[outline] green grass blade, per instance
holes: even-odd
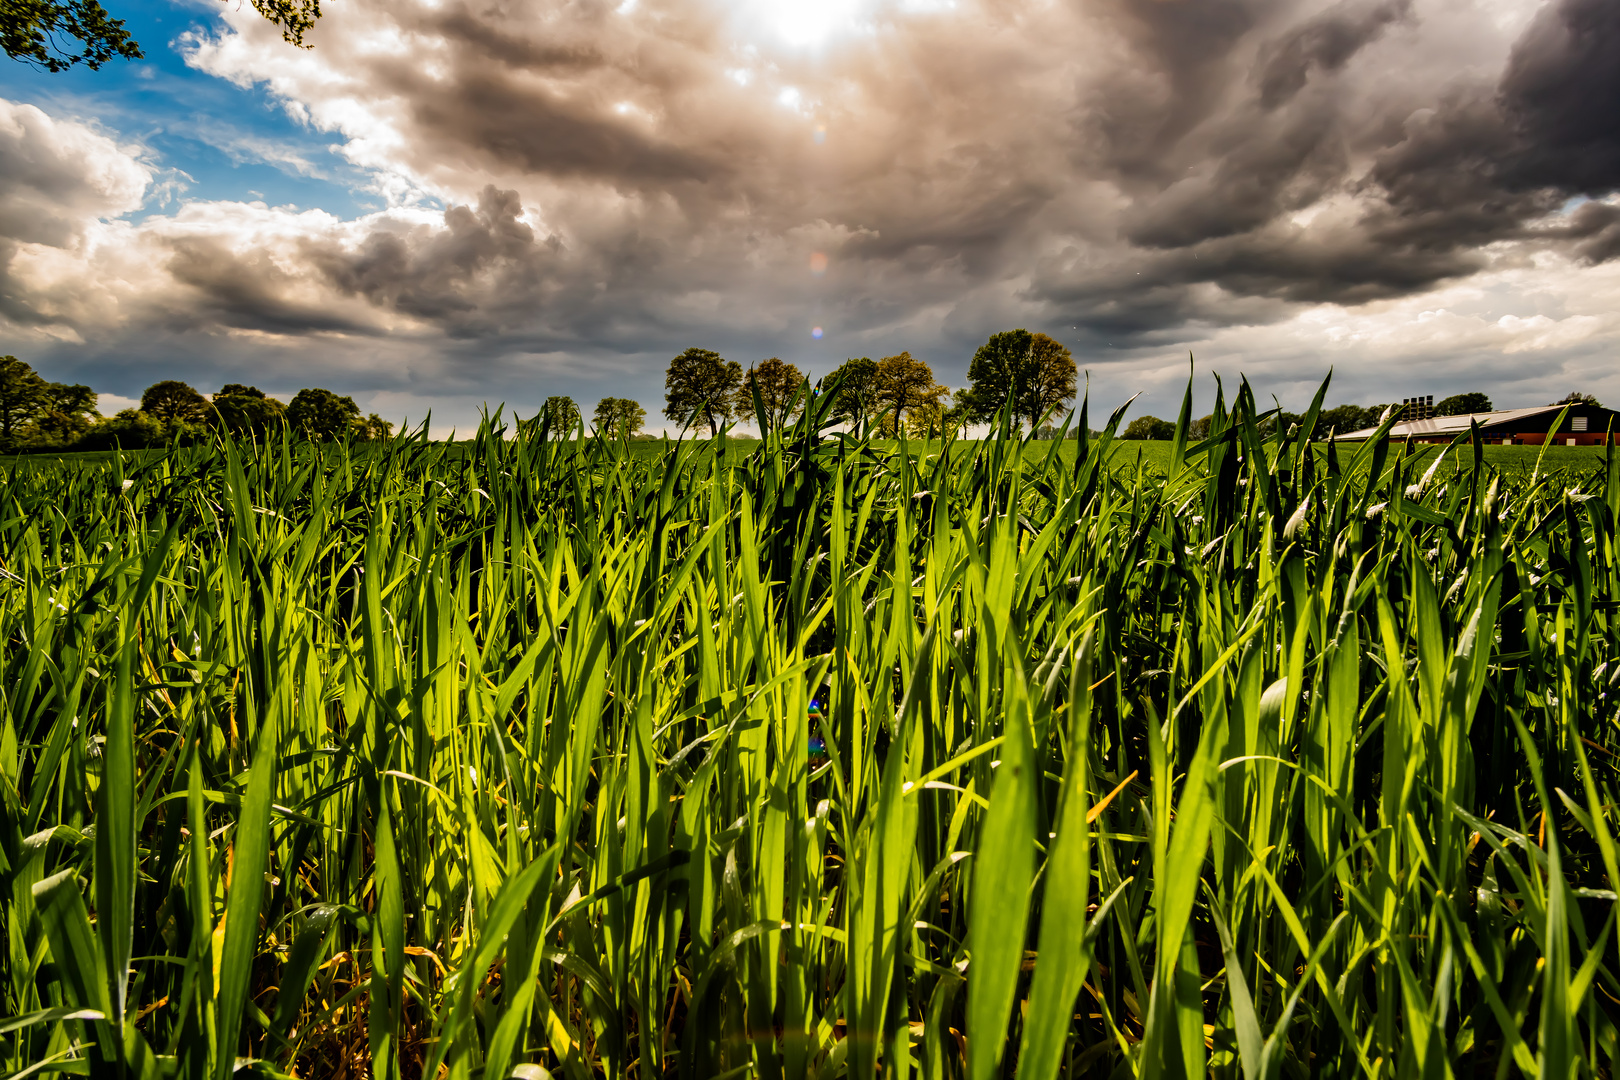
[[[1029,892],[1035,869],[1036,777],[1029,699],[1022,666],[1012,645],[1008,646],[1004,687],[1005,716],[1003,754],[977,845],[972,877],[972,904],[969,915],[968,1074],[970,1080],[991,1080],[1000,1066],[1024,952]]]

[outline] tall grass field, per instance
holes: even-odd
[[[1439,454],[1310,442],[1321,397],[1296,429],[1269,433],[1245,384],[1196,446],[1179,436],[1153,471],[1111,443],[1120,414],[1080,440],[1036,442],[1007,431],[976,444],[896,446],[829,431],[830,396],[741,453],[670,441],[657,450],[488,420],[469,446],[404,435],[379,446],[227,441],[95,462],[5,465],[0,476],[0,1070],[7,1076],[409,1078],[1185,1078],[1613,1076],[1620,1011],[1616,775],[1620,743],[1620,459],[1611,452],[1498,469],[1468,435]]]

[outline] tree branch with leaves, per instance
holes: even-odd
[[[116,18],[96,0],[0,0],[0,44],[8,57],[54,73],[64,71],[81,64],[95,71],[114,58],[138,60],[145,56],[121,19]],[[281,29],[285,42],[306,49],[305,36],[321,16],[320,0],[252,0],[252,6],[261,16]]]

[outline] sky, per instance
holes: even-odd
[[[303,386],[328,387],[389,418],[466,429],[487,406],[530,416],[548,395],[635,397],[661,430],[664,365],[690,345],[748,364],[776,355],[819,377],[849,357],[911,353],[959,388],[975,348],[995,331],[1025,326],[1064,341],[1087,376],[1094,413],[1141,394],[1132,412],[1174,417],[1192,364],[1199,407],[1246,376],[1260,397],[1300,410],[1331,369],[1328,405],[1484,390],[1500,408],[1545,404],[1574,389],[1620,404],[1620,3],[1600,0],[332,0],[300,50],[238,0],[105,0],[139,40],[146,59],[56,75],[0,59],[0,347],[57,381],[90,383],[106,412],[133,404],[147,384],[179,377],[205,393],[247,382],[287,400]]]

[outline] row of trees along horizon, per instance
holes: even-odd
[[[392,435],[392,425],[376,413],[364,417],[352,398],[321,388],[303,388],[287,404],[250,385],[227,384],[209,398],[179,380],[162,380],[144,390],[138,407],[103,416],[97,408],[98,394],[88,385],[50,382],[13,355],[0,356],[0,449],[10,452],[29,450],[99,450],[114,447],[137,448],[202,437],[220,429],[236,435],[261,433],[284,424],[311,441],[332,441],[346,436],[359,440],[383,440]]]
[[[1015,424],[1044,425],[1077,395],[1077,367],[1069,349],[1044,333],[1019,329],[994,333],[976,352],[967,371],[969,386],[956,392],[937,382],[930,365],[905,351],[879,360],[852,357],[813,387],[798,366],[773,356],[746,369],[711,350],[692,347],[672,359],[666,369],[664,417],[688,430],[706,428],[713,438],[728,421],[758,419],[773,428],[791,422],[823,385],[838,387],[832,415],[851,426],[892,437],[902,426],[910,436],[927,437],[994,420],[1009,399]],[[353,399],[322,388],[303,388],[286,404],[255,387],[232,382],[208,398],[180,380],[163,380],[145,389],[138,406],[104,418],[97,408],[97,394],[87,385],[49,382],[15,356],[0,356],[0,451],[91,450],[144,447],[205,436],[218,429],[236,435],[259,434],[283,425],[311,441],[388,439],[394,426],[374,412],[364,417]],[[640,438],[647,411],[634,399],[609,396],[598,401],[591,422],[595,432],[614,438]],[[1321,412],[1319,430],[1345,432],[1375,427],[1389,405],[1342,405]],[[583,415],[571,396],[546,397],[536,421],[555,434],[580,429]],[[1169,440],[1174,435],[1175,422],[1147,414],[1132,421],[1120,436],[1127,440]],[[1440,416],[1492,411],[1492,401],[1485,393],[1469,392],[1442,399],[1433,409]],[[1188,435],[1199,440],[1208,434],[1209,415],[1192,421]],[[1592,395],[1575,392],[1552,404],[1599,403]],[[1299,417],[1280,408],[1272,422],[1286,427]]]

